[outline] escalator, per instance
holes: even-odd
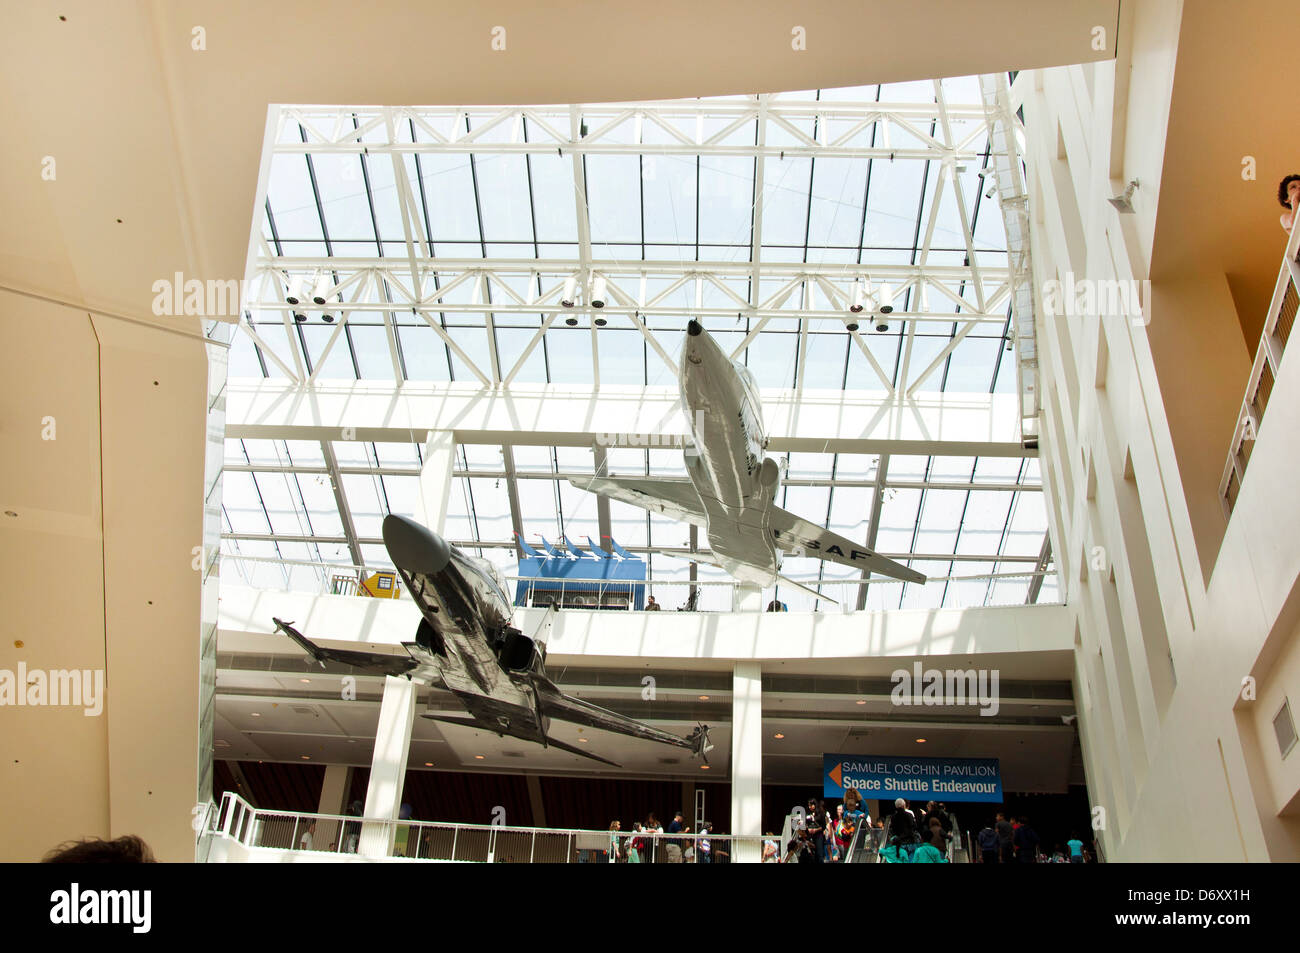
[[[856,831],[849,845],[843,863],[880,863],[879,849],[884,842],[885,830],[866,826],[860,826]]]

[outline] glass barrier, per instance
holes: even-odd
[[[861,587],[902,586],[901,580],[875,577],[870,580],[798,580],[820,592],[820,597],[788,585],[769,587],[743,609],[740,604],[741,586],[732,580],[706,580],[590,581],[541,580],[505,575],[509,596],[517,599],[518,583],[526,583],[521,604],[526,607],[547,607],[553,602],[563,609],[613,611],[628,611],[653,596],[661,611],[736,612],[803,612],[844,613],[855,611]],[[227,579],[257,589],[368,597],[362,582],[376,575],[393,572],[388,567],[370,567],[223,554],[220,558]],[[1055,570],[930,577],[930,582],[994,582],[990,587],[953,586],[945,603],[949,608],[969,608],[1000,604],[998,580],[1028,580],[1055,575]],[[392,598],[411,598],[399,579]],[[1024,604],[1024,592],[1006,589],[1015,596],[1005,604]]]

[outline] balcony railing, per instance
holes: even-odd
[[[1300,264],[1296,261],[1300,250],[1300,229],[1292,229],[1253,363],[1248,384],[1230,444],[1228,456],[1219,488],[1220,499],[1226,515],[1230,516],[1241,490],[1255,443],[1258,437],[1300,303]]]
[[[562,829],[418,821],[258,809],[231,791],[200,820],[200,858],[208,858],[214,841],[225,838],[247,849],[297,853],[299,858],[341,862],[387,858],[441,862],[498,863],[556,863],[671,862],[694,863],[769,862],[777,861],[777,838],[771,835],[679,834],[577,829]]]
[[[634,602],[635,587],[643,587],[646,600],[653,595],[661,609],[710,612],[746,611],[738,608],[739,584],[729,579],[692,581],[678,577],[635,581],[615,580],[609,581],[575,580],[567,586],[563,580],[535,580],[506,575],[509,596],[515,600],[517,583],[526,582],[523,605],[543,607],[554,601],[560,608],[627,611]],[[377,573],[392,572],[390,567],[370,567],[224,554],[220,558],[229,579],[260,589],[306,592],[318,595],[359,595],[357,581]],[[785,584],[765,589],[749,611],[774,611],[773,602],[789,611],[854,612],[861,587],[890,587],[892,593],[903,581],[876,576],[870,579],[800,579],[801,584],[821,591],[821,598]],[[999,595],[1001,581],[1027,581],[1056,574],[1054,569],[931,577],[929,582],[951,584],[945,605],[954,608],[1024,604],[1024,588],[1007,588]],[[394,584],[395,599],[410,598],[400,581]]]

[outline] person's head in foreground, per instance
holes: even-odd
[[[113,840],[105,840],[97,838],[87,838],[62,844],[52,850],[42,859],[42,863],[155,863],[156,859],[147,844],[136,835],[126,835]]]

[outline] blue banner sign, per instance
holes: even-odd
[[[1003,798],[998,759],[876,756],[866,755],[824,754],[824,797],[840,799],[848,788],[856,788],[864,798],[891,799],[902,797],[908,800],[957,802],[968,801],[1001,802]]]

